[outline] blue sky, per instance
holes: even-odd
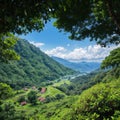
[[[99,62],[103,60],[109,53],[111,50],[115,48],[115,47],[106,48],[102,48],[93,41],[94,42],[90,42],[88,38],[82,41],[70,40],[68,39],[69,33],[59,32],[59,30],[57,28],[53,27],[52,23],[53,21],[52,22],[48,22],[44,28],[45,29],[41,32],[40,33],[38,32],[33,31],[33,32],[26,35],[22,35],[18,37],[23,38],[27,40],[32,44],[33,44],[37,47],[38,47],[44,52],[50,56],[54,56],[62,58],[70,61],[77,62],[85,61],[94,62],[94,61]]]
[[[35,32],[35,31],[26,35],[26,36],[24,35],[20,36],[20,37],[30,41],[45,43],[43,44],[45,45],[41,46],[42,51],[43,50],[48,50],[54,48],[58,46],[69,47],[69,49],[72,49],[78,47],[83,47],[87,46],[91,44],[95,44],[95,42],[89,42],[89,39],[83,40],[85,41],[80,41],[72,40],[68,39],[69,34],[64,32],[59,32],[59,30],[52,25],[52,22],[50,22],[46,24],[44,30],[39,33],[40,32]]]

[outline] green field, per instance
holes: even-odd
[[[15,91],[15,96],[14,96],[10,98],[5,101],[3,101],[8,103],[10,102],[15,104],[15,107],[17,111],[23,111],[27,116],[31,116],[30,119],[30,120],[34,120],[36,118],[43,120],[62,120],[65,114],[68,114],[71,110],[72,112],[72,103],[75,103],[76,99],[77,101],[78,96],[68,96],[63,92],[54,87],[57,86],[59,86],[66,83],[66,84],[70,84],[70,81],[66,80],[62,80],[58,82],[57,82],[52,85],[46,86],[47,89],[45,93],[41,93],[38,89],[33,90],[32,88],[27,89],[27,91],[23,90]],[[27,96],[30,91],[36,91],[37,95],[37,99],[39,97],[47,98],[48,97],[52,100],[49,102],[40,102],[38,99],[35,105],[31,105],[31,103],[27,102],[27,104],[23,106],[22,107],[18,101],[18,100],[21,96],[25,96],[23,97],[27,98]],[[58,95],[62,95],[62,98],[58,99],[56,99],[57,94]]]

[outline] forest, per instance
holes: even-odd
[[[120,0],[73,0],[56,0],[52,1],[48,0],[47,1],[41,0],[33,1],[17,0],[0,0],[0,71],[0,119],[3,120],[120,120],[120,46],[119,48],[120,40]],[[75,75],[76,71],[63,66],[45,54],[39,49],[29,43],[25,40],[16,37],[16,35],[27,34],[33,31],[42,31],[46,23],[52,19],[56,19],[53,25],[61,31],[69,33],[69,39],[74,39],[78,41],[84,40],[86,38],[90,38],[90,41],[94,41],[103,47],[110,47],[113,45],[118,47],[111,51],[109,55],[102,61],[100,69],[98,69],[88,74],[72,78],[62,78],[63,76],[70,75]]]

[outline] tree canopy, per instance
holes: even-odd
[[[13,60],[19,59],[17,55],[13,49],[12,51],[13,46],[16,42],[16,37],[15,37],[10,33],[17,34],[27,34],[28,32],[32,32],[32,30],[35,30],[40,31],[43,29],[44,25],[47,21],[48,20],[50,15],[49,13],[49,9],[47,3],[47,1],[39,0],[35,1],[17,0],[0,0],[0,37],[0,57],[1,55],[0,61],[4,61]],[[6,39],[7,37],[7,41]]]
[[[34,1],[16,0],[18,1],[12,0],[1,0],[0,3],[1,10],[0,13],[0,33],[3,33],[10,32],[19,34],[31,32],[34,30],[41,31],[47,21],[52,18],[56,18],[56,22],[54,24],[58,29],[62,29],[67,32],[71,32],[70,39],[82,40],[87,37],[90,37],[92,41],[93,40],[95,39],[99,44],[105,45],[109,43],[119,44],[120,42],[120,8],[120,1],[118,0],[73,0],[75,1],[69,0],[56,0],[52,1],[46,0],[48,1],[40,0]]]
[[[105,60],[103,60],[101,67],[103,68],[107,68],[111,67],[115,68],[119,66],[120,66],[120,48],[117,48],[110,52],[110,55],[105,58]]]
[[[28,0],[29,1],[23,0],[0,0],[0,9],[1,7],[0,15],[0,33],[3,33],[10,32],[19,34],[31,32],[33,30],[42,30],[43,27],[45,22],[49,19],[49,7],[47,3],[47,1],[41,0],[36,0],[32,1]]]
[[[106,68],[112,68],[112,72],[111,70],[112,74],[116,77],[119,77],[120,75],[120,47],[118,48],[117,48],[110,52],[110,55],[106,57],[103,61],[101,65],[101,68],[105,69]]]
[[[35,105],[37,101],[37,93],[34,91],[30,91],[28,94],[28,99],[31,104]]]
[[[85,38],[89,38],[92,40],[96,40],[98,44],[100,44],[103,46],[105,46],[109,44],[119,44],[120,42],[120,8],[120,1],[118,0],[76,0],[72,1],[68,0],[60,0],[62,1],[58,1],[58,5],[54,8],[54,17],[57,19],[55,23],[54,24],[58,29],[63,30],[66,32],[70,32],[71,34],[69,38],[71,39],[80,40],[84,40]]]
[[[12,96],[13,95],[13,91],[11,87],[5,83],[0,83],[0,100],[3,100],[8,98]]]
[[[12,59],[17,60],[21,59],[20,58],[20,57],[13,49],[13,48],[16,43],[18,39],[18,38],[13,35],[14,34],[8,33],[4,33],[6,34],[0,34],[0,61],[8,62],[6,61],[10,60],[14,60]]]
[[[96,40],[97,43],[103,46],[105,46],[109,44],[119,44],[120,42],[120,16],[120,1],[118,0],[73,0],[75,1],[69,0],[51,0],[53,1],[47,0],[36,0],[31,1],[21,0],[0,0],[0,9],[1,7],[0,14],[0,36],[6,36],[7,33],[20,34],[26,34],[33,31],[41,31],[47,21],[53,18],[55,18],[56,22],[54,24],[58,29],[63,30],[66,32],[70,32],[71,34],[69,38],[71,39],[80,40],[84,40],[85,38],[89,38],[92,40]],[[2,41],[1,37],[0,41]],[[14,57],[14,52],[13,55]]]

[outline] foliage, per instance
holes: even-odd
[[[32,1],[24,1],[26,0],[16,1],[14,0],[12,1],[5,0],[0,2],[1,11],[0,12],[0,36],[5,37],[8,32],[11,33],[16,34],[21,34],[25,33],[26,34],[33,31],[33,30],[40,31],[42,30],[46,22],[51,18],[55,18],[56,20],[57,21],[53,24],[58,28],[71,33],[70,39],[82,40],[89,37],[92,40],[96,40],[98,44],[105,46],[110,43],[119,44],[120,42],[120,17],[119,19],[120,13],[120,1],[118,0],[87,0],[88,1],[80,0],[76,0],[72,1],[68,0],[59,0],[61,1],[56,0],[52,1],[48,0],[46,1],[42,0]],[[1,53],[5,57],[1,58],[5,60],[17,59],[19,58],[16,53],[12,50],[7,50],[3,48],[0,49],[5,52]],[[0,45],[2,45],[1,42]],[[10,40],[13,41],[15,40]],[[8,57],[11,56],[13,57]]]
[[[13,91],[12,88],[8,85],[4,83],[0,83],[0,100],[3,100],[8,98],[12,96],[13,95]]]
[[[106,57],[103,61],[101,65],[101,68],[105,69],[106,68],[111,68],[112,67],[113,68],[112,71],[114,74],[114,76],[119,77],[120,76],[119,72],[120,74],[120,48],[118,48],[114,49],[114,50],[110,52],[110,55]]]
[[[41,31],[43,28],[45,23],[51,18],[56,18],[55,26],[60,29],[65,29],[63,30],[71,33],[70,39],[82,40],[87,37],[91,37],[91,40],[95,39],[98,43],[105,46],[106,44],[110,43],[119,44],[120,32],[120,17],[119,19],[120,13],[120,1],[118,0],[86,0],[88,1],[80,0],[76,0],[72,1],[68,0],[41,1],[42,0],[34,1],[23,1],[25,0],[17,1],[9,1],[5,0],[0,2],[1,9],[0,14],[0,22],[1,24],[0,29],[0,33],[5,33],[10,32],[19,34],[31,32],[34,30]]]
[[[108,119],[112,117],[117,111],[120,111],[120,103],[119,105],[120,101],[120,88],[119,86],[120,82],[119,80],[116,81],[116,80],[109,83],[104,84],[102,83],[98,84],[87,90],[82,93],[77,104],[78,106],[79,104],[78,108],[77,105],[75,109],[74,116],[72,116],[78,119],[82,118],[82,120],[89,119],[87,118],[92,119],[97,119],[95,120],[102,119]]]
[[[8,103],[3,104],[2,108],[0,112],[0,119],[3,120],[13,120],[15,117],[15,106],[11,103],[10,102]]]
[[[53,14],[54,12],[54,17],[56,18],[56,22],[54,24],[58,29],[63,30],[66,32],[71,32],[70,39],[81,40],[86,39],[84,38],[89,38],[92,40],[96,40],[97,43],[103,45],[101,46],[106,46],[106,44],[119,44],[120,42],[120,8],[120,1],[118,0],[76,0],[72,1],[68,0],[60,0],[62,1],[57,1],[53,3],[53,7],[54,9]]]
[[[2,46],[1,39],[1,37],[5,38],[8,33],[19,34],[26,34],[33,31],[33,30],[40,31],[43,29],[45,23],[49,20],[50,16],[50,9],[47,1],[37,0],[39,1],[29,1],[21,0],[15,1],[7,0],[4,0],[0,1],[0,9],[1,7],[0,14],[0,46]],[[19,58],[17,54],[11,49],[7,49],[3,47],[1,47],[0,50],[0,55],[4,58],[0,59],[1,60],[3,61],[15,59],[16,60]],[[13,44],[16,39],[15,37],[11,36],[9,36],[13,38],[9,38],[9,44],[11,43]]]
[[[20,96],[24,96],[24,98],[28,98],[28,94],[30,94],[29,90],[31,90],[32,89],[28,89],[28,91],[21,92],[8,100],[4,102],[11,100],[13,103],[14,101],[15,110],[15,114],[10,114],[8,119],[19,119],[28,120],[28,119],[32,120],[36,119],[49,120],[89,120],[93,119],[96,120],[102,120],[102,119],[106,120],[110,119],[111,120],[116,120],[120,118],[120,96],[120,85],[119,87],[120,82],[120,78],[116,80],[116,79],[110,77],[109,74],[112,74],[108,71],[107,70],[104,74],[103,70],[101,73],[97,72],[89,74],[86,76],[80,76],[75,79],[70,81],[68,85],[64,86],[69,88],[66,88],[75,94],[70,94],[69,96],[62,92],[56,89],[55,84],[57,87],[63,85],[60,83],[64,84],[63,80],[58,83],[52,84],[54,85],[46,86],[47,90],[44,94],[40,94],[40,91],[33,91],[32,96],[34,93],[38,96],[44,97],[46,101],[42,103],[38,101],[36,105],[32,104],[32,107],[29,102],[24,106],[19,105],[17,102],[18,98],[20,98]],[[87,87],[81,91],[79,95],[77,95],[73,92],[82,88],[82,85]],[[3,103],[2,108],[0,105],[0,116],[4,115],[5,111],[3,111],[4,105]],[[104,80],[104,76],[107,79],[111,79],[111,80],[104,83],[100,82]],[[73,87],[73,82],[75,86]],[[90,87],[89,85],[90,82]]]
[[[61,91],[66,93],[68,95],[79,95],[80,94],[85,90],[89,88],[95,84],[101,81],[100,77],[96,77],[98,78],[96,80],[95,78],[98,73],[97,72],[93,72],[86,75],[83,75],[75,78],[69,81],[71,81],[71,84],[67,84],[65,83],[55,87],[56,88]]]
[[[19,60],[20,58],[21,57],[17,55],[17,54],[13,49],[13,48],[16,43],[18,39],[18,38],[14,36],[14,35],[10,33],[5,33],[7,34],[0,34],[0,57],[1,55],[0,60],[0,61],[4,62],[2,61],[7,62],[9,60]]]
[[[55,101],[56,99],[56,98],[49,95],[47,95],[45,99],[45,103],[49,103]]]
[[[39,1],[29,1],[21,0],[17,1],[5,0],[0,2],[1,9],[0,14],[0,25],[1,23],[0,29],[0,33],[3,33],[10,32],[19,34],[31,32],[33,30],[38,30],[38,31],[42,30],[43,27],[45,23],[49,19],[50,13],[49,15],[50,10],[48,9],[50,9],[47,3],[47,1],[37,0]]]
[[[103,60],[101,67],[102,68],[107,68],[111,67],[115,68],[120,66],[120,48],[117,48],[110,52],[110,55],[105,58],[105,60]]]
[[[24,101],[26,101],[26,100],[25,96],[20,96],[17,101],[20,103]]]
[[[57,100],[64,99],[65,96],[62,94],[58,94],[60,93],[56,94],[53,98],[53,96],[47,95],[45,99],[45,103],[48,103],[53,102]]]
[[[24,110],[18,111],[20,110],[17,110],[15,105],[11,102],[6,102],[0,106],[1,107],[0,112],[0,119],[3,120],[28,120],[29,116],[27,116]]]
[[[55,96],[57,100],[63,99],[64,97],[64,95],[62,94],[56,94],[56,96]]]
[[[30,91],[28,94],[28,101],[33,105],[35,105],[37,101],[37,95],[35,91]]]
[[[20,39],[15,46],[15,50],[21,57],[22,58],[18,61],[12,61],[7,64],[5,63],[0,63],[0,81],[4,82],[8,84],[10,84],[11,87],[16,89],[20,89],[20,87],[31,86],[35,85],[39,85],[43,83],[44,82],[48,82],[60,77],[61,76],[63,76],[67,74],[71,74],[75,72],[74,71],[63,66],[58,63],[45,54],[38,48],[37,48],[31,44],[26,41],[27,40],[22,40]]]

